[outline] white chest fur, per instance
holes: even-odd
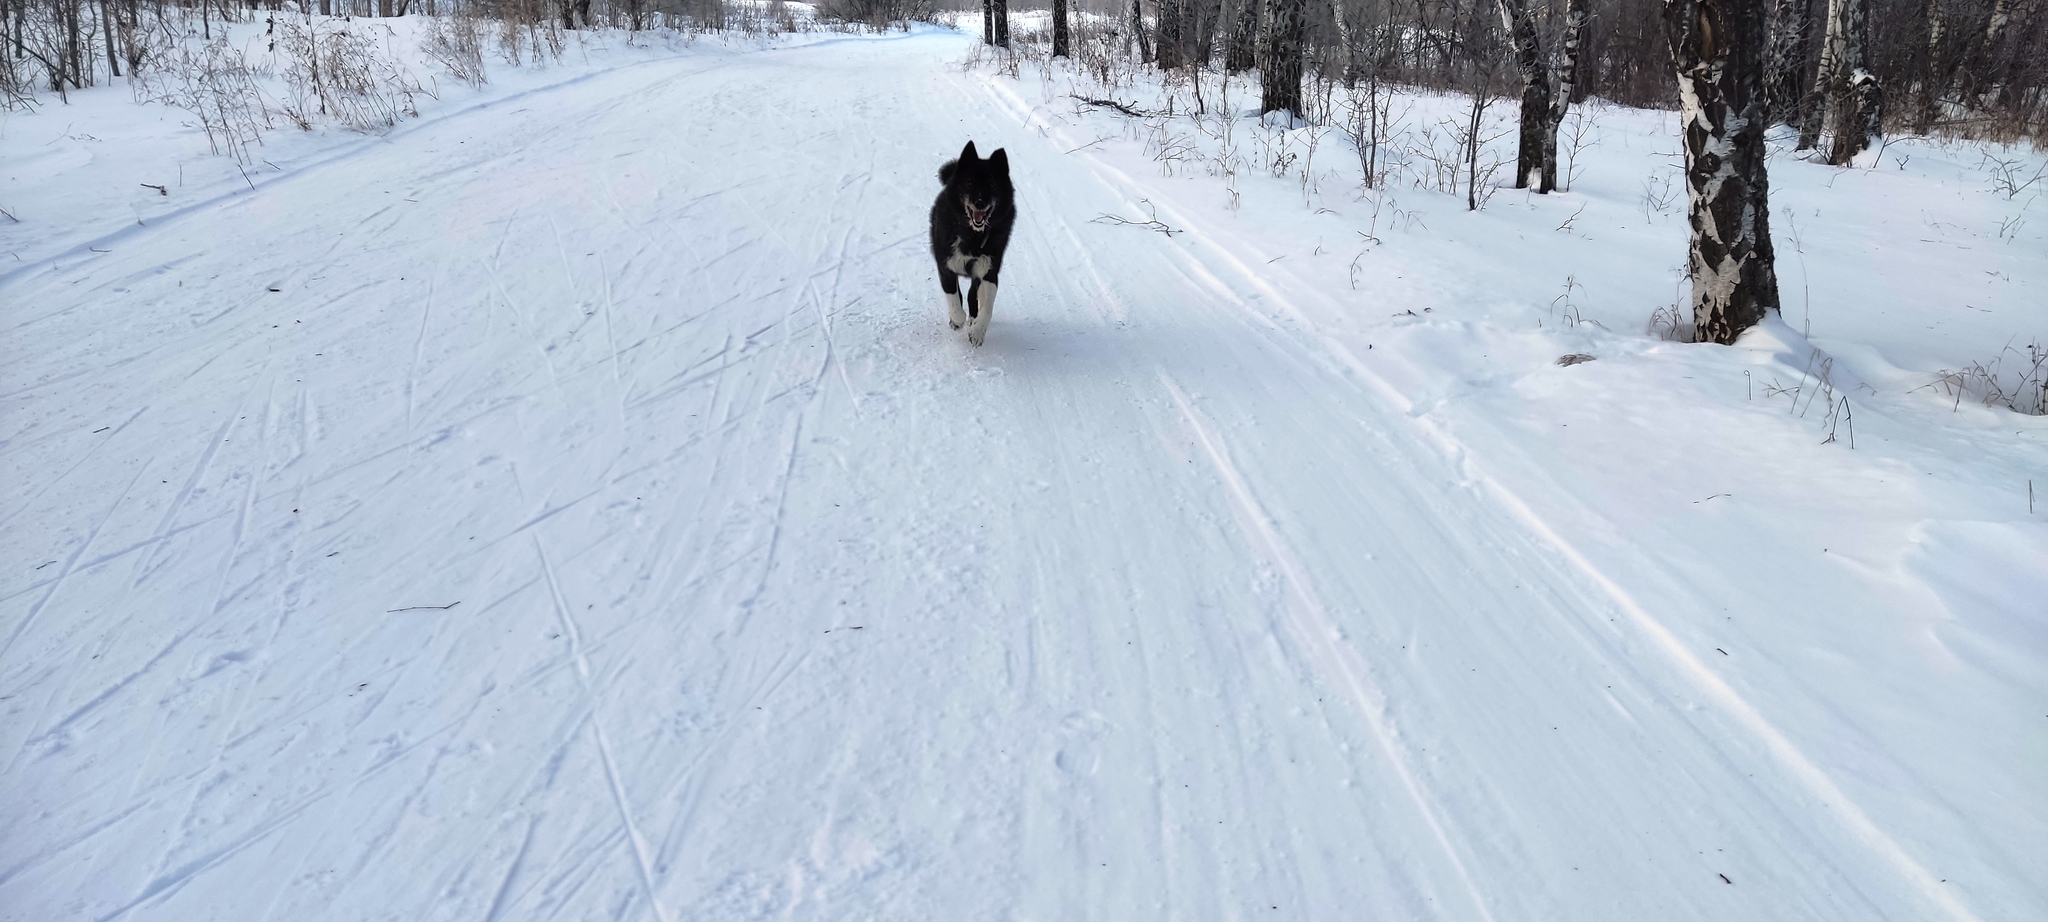
[[[964,275],[979,279],[986,277],[991,262],[988,256],[968,257],[961,253],[956,243],[946,264],[948,269],[957,275]]]

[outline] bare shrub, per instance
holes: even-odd
[[[487,81],[483,56],[484,22],[464,9],[449,17],[432,17],[424,30],[420,42],[421,51],[438,64],[453,78],[472,87],[482,87]]]
[[[1638,204],[1647,221],[1658,215],[1669,214],[1678,203],[1682,190],[1676,182],[1677,177],[1669,172],[1659,171],[1647,175],[1643,181]]]
[[[730,12],[725,0],[680,0],[669,15],[672,24],[692,31],[721,31],[730,27]]]
[[[373,132],[388,129],[403,117],[417,117],[416,97],[426,92],[407,69],[385,50],[371,32],[380,28],[386,41],[392,34],[388,27],[356,25],[345,20],[309,16],[305,20],[287,19],[278,22],[276,46],[288,62],[282,75],[291,96],[281,110],[302,128],[310,129],[318,116],[357,131]]]
[[[2002,406],[2026,415],[2048,415],[2048,344],[2029,342],[2023,349],[2009,345],[1988,362],[1974,362],[1959,370],[1941,370],[1933,386],[1940,386],[1953,400],[1956,409],[1966,397],[1987,406]]]
[[[250,162],[249,145],[261,143],[262,133],[274,127],[265,101],[243,52],[222,36],[195,49],[183,43],[168,44],[154,58],[154,65],[137,76],[135,88],[138,99],[178,107],[194,114],[214,153],[229,155],[239,163]]]
[[[1505,161],[1489,146],[1513,127],[1501,128],[1485,117],[1485,106],[1475,101],[1465,117],[1445,117],[1433,125],[1422,125],[1402,151],[1404,162],[1410,165],[1422,165],[1427,168],[1413,170],[1413,182],[1416,187],[1456,195],[1464,190],[1471,210],[1483,209],[1498,189],[1492,179]]]
[[[1134,85],[1144,63],[1126,50],[1129,40],[1127,32],[1112,24],[1089,18],[1074,22],[1070,39],[1073,58],[1082,74],[1089,78],[1109,96]]]
[[[1364,87],[1363,97],[1355,90],[1346,97],[1346,117],[1340,126],[1351,141],[1359,161],[1363,185],[1367,188],[1381,188],[1386,184],[1396,162],[1389,154],[1391,149],[1398,149],[1405,141],[1407,115],[1413,103],[1397,114],[1392,110],[1396,95],[1393,85],[1382,86],[1375,82]]]
[[[1569,191],[1576,179],[1581,168],[1577,161],[1580,152],[1588,147],[1597,145],[1602,134],[1598,123],[1608,105],[1598,100],[1588,100],[1583,104],[1573,107],[1562,124],[1560,152],[1565,162],[1562,190]]]
[[[939,10],[934,0],[822,0],[817,6],[817,15],[822,19],[835,22],[861,25],[877,31],[893,28],[907,29],[910,22],[936,23]]]
[[[2033,164],[2033,169],[2028,169],[2027,158],[2019,156],[1997,157],[1987,150],[1980,165],[1991,181],[1990,191],[2004,196],[2009,200],[2017,198],[2021,193],[2036,185],[2048,180],[2048,161]]]
[[[32,72],[29,68],[26,55],[16,55],[10,52],[0,54],[0,111],[9,111],[17,109],[31,109],[36,101]]]
[[[481,21],[495,24],[497,53],[508,65],[517,67],[530,60],[536,65],[559,59],[564,49],[563,26],[558,14],[561,7],[544,0],[478,0],[466,8]],[[723,27],[723,3],[719,0],[703,0],[720,11],[719,28]]]

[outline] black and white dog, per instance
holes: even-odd
[[[969,343],[977,347],[982,345],[992,314],[1003,257],[1017,214],[1006,152],[1000,148],[986,159],[979,158],[974,143],[969,141],[958,158],[942,165],[937,176],[944,185],[930,211],[930,239],[953,330],[967,326]],[[970,280],[964,306],[959,285],[960,275]]]

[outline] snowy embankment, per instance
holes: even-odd
[[[2042,158],[1965,145],[1894,144],[1871,170],[1771,161],[1786,319],[1733,348],[1672,344],[1644,331],[1675,292],[1685,230],[1668,115],[1600,109],[1568,194],[1498,192],[1482,212],[1430,186],[1425,128],[1459,101],[1401,96],[1411,130],[1384,192],[1363,192],[1341,137],[1238,119],[1131,118],[1072,99],[1104,90],[1057,74],[962,68],[967,38],[923,30],[789,47],[579,45],[547,70],[495,69],[485,90],[448,89],[388,136],[276,133],[247,181],[173,113],[100,90],[4,124],[0,276],[0,479],[16,485],[0,513],[0,918],[870,918],[2017,919],[2048,915],[2034,856],[2048,852],[2048,443],[2048,421],[1944,394],[1937,376],[2048,332],[2048,230],[2035,189],[2007,198],[1987,157]],[[1010,150],[1023,212],[987,345],[974,351],[946,328],[922,226],[937,166],[967,139]],[[1131,108],[1163,109],[1156,83],[1116,88]]]

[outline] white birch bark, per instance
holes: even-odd
[[[1343,65],[1341,79],[1346,88],[1353,85],[1356,73],[1353,35],[1346,9],[1346,0],[1331,0],[1335,28],[1338,34]]]
[[[1522,83],[1515,188],[1528,188],[1532,175],[1537,178],[1540,192],[1550,192],[1549,186],[1543,182],[1545,137],[1554,137],[1554,131],[1547,131],[1552,108],[1552,87],[1528,0],[1496,0]]]
[[[1802,99],[1806,94],[1807,88],[1801,78],[1807,57],[1812,0],[1776,0],[1773,17],[1768,65],[1766,109],[1770,120],[1804,128]]]
[[[1768,229],[1768,182],[1765,164],[1763,62],[1765,0],[1665,0],[1667,34],[1678,73],[1691,241],[1689,264],[1696,341],[1730,343],[1779,305],[1773,251]]]

